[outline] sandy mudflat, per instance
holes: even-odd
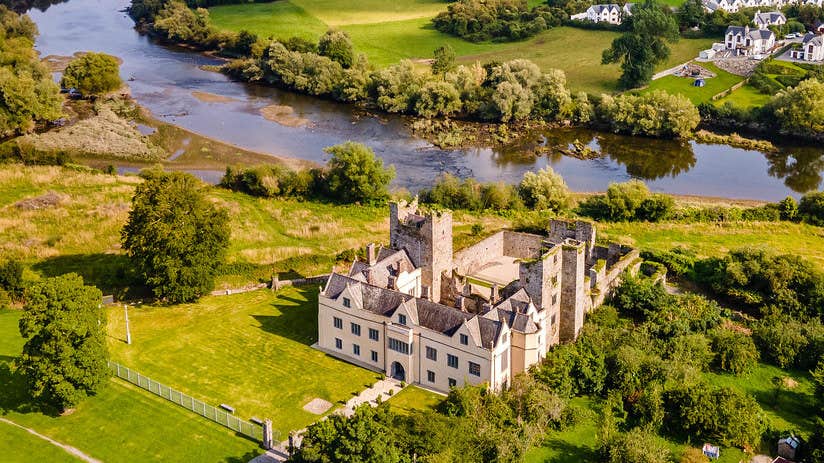
[[[293,107],[282,105],[270,105],[260,109],[261,115],[266,119],[273,122],[290,127],[305,127],[311,125],[311,120],[297,116],[295,116]]]
[[[195,91],[190,94],[197,99],[202,102],[213,103],[226,103],[239,101],[233,98],[215,94],[205,92]]]

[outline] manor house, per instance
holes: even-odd
[[[513,376],[541,360],[552,345],[577,339],[586,314],[602,303],[625,270],[637,271],[640,261],[637,250],[615,244],[606,247],[595,245],[595,228],[589,222],[550,221],[548,236],[502,230],[470,247],[453,254],[452,219],[450,211],[421,211],[416,202],[390,204],[390,246],[367,245],[365,260],[354,262],[348,273],[332,273],[318,298],[319,341],[316,347],[336,357],[426,388],[446,393],[453,386],[487,383],[495,391],[507,386]]]

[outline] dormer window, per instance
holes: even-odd
[[[351,308],[351,301],[349,298],[345,298],[344,296],[343,301],[343,306],[347,308]]]
[[[468,336],[465,334],[460,334],[460,343],[463,345],[468,345]]]
[[[402,325],[406,325],[407,323],[407,319],[406,315],[402,314],[399,314],[398,317],[398,323]]]

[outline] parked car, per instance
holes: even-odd
[[[791,33],[786,35],[785,34],[785,39],[794,39],[799,37],[800,35],[796,33]]]

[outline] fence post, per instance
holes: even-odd
[[[272,420],[266,419],[263,425],[263,446],[266,450],[270,450],[274,448],[272,426]]]

